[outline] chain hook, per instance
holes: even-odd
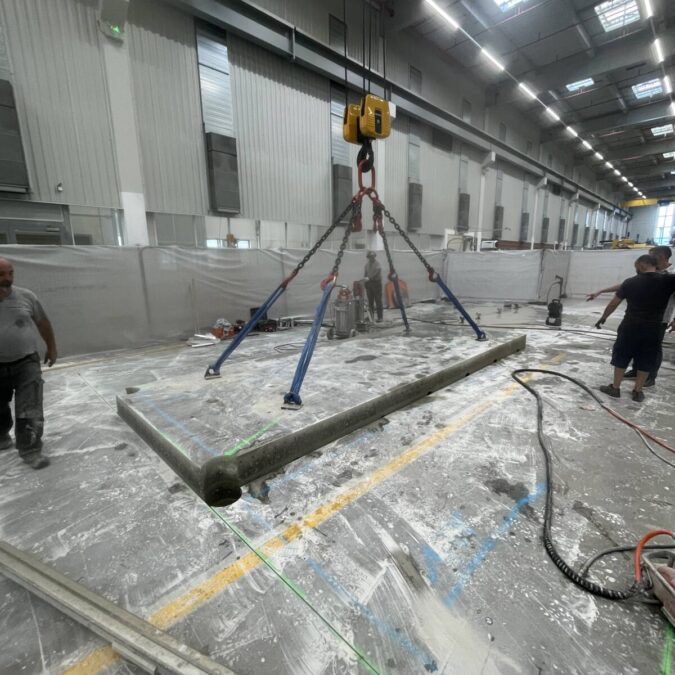
[[[358,178],[358,184],[360,192],[367,193],[371,190],[375,190],[376,186],[376,171],[373,163],[368,169],[366,160],[362,160],[358,162],[358,170],[357,174]],[[371,181],[371,185],[368,187],[364,187],[363,180],[363,173],[367,173],[372,171]]]

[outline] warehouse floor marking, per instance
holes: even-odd
[[[304,528],[315,528],[383,481],[401,470],[436,445],[464,427],[500,400],[514,393],[521,386],[514,382],[505,386],[492,397],[474,406],[447,426],[431,435],[375,471],[368,477],[304,517],[301,522],[288,526],[279,535],[271,537],[258,548],[263,554],[270,556],[300,536]],[[160,629],[167,629],[192,612],[249,572],[263,564],[259,556],[250,552],[204,581],[183,595],[153,613],[147,620]],[[121,658],[109,645],[96,650],[62,672],[62,675],[89,675],[109,666]],[[548,360],[548,364],[557,364],[564,360],[567,353],[561,352]]]

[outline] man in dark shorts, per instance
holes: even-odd
[[[634,262],[637,275],[624,281],[605,309],[595,327],[600,328],[624,299],[628,302],[626,312],[617,332],[617,339],[614,345],[611,363],[614,367],[614,376],[612,384],[599,387],[603,393],[616,398],[620,398],[620,387],[627,366],[633,358],[637,373],[632,399],[638,402],[644,401],[643,387],[650,373],[656,366],[660,342],[662,338],[661,325],[665,309],[672,294],[675,290],[675,275],[661,274],[657,271],[657,261],[652,255],[642,255]]]

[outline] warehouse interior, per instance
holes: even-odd
[[[265,675],[412,674],[675,674],[675,338],[668,258],[675,241],[675,1],[655,0],[0,0],[0,674],[125,675],[144,673]],[[660,338],[613,394],[623,332],[637,310],[626,282],[648,278],[660,294],[639,299],[657,313]]]

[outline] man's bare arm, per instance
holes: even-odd
[[[609,316],[613,313],[620,304],[622,302],[622,298],[615,294],[614,296],[606,306],[602,316],[596,324],[596,328],[601,328],[604,323]]]
[[[45,318],[40,321],[36,322],[37,329],[45,343],[47,347],[47,349],[44,362],[50,367],[57,361],[57,350],[55,337],[52,325],[49,319]]]
[[[613,286],[605,288],[593,293],[588,294],[586,300],[589,301],[596,299],[600,295],[606,293],[616,293],[620,288],[621,284],[617,284]]]

